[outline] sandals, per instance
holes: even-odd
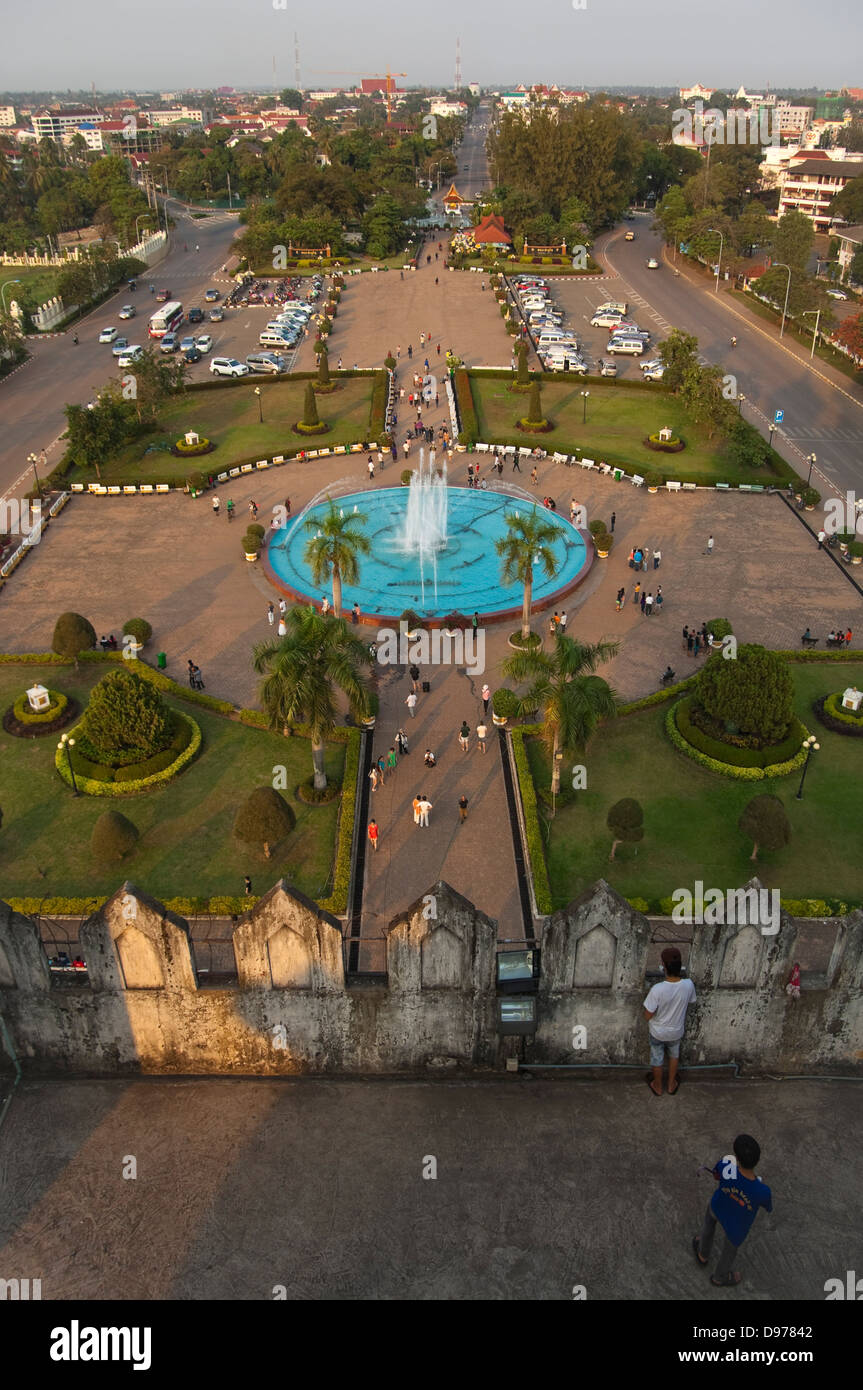
[[[652,1084],[653,1078],[651,1073],[647,1073],[645,1076],[646,1083],[654,1096],[660,1098],[662,1093],[655,1090]]]
[[[692,1242],[692,1246],[697,1262],[702,1266],[706,1266],[708,1263],[708,1259],[702,1256],[700,1250],[700,1236],[694,1236]]]
[[[717,1287],[730,1287],[739,1285],[741,1281],[742,1277],[740,1273],[735,1271],[730,1273],[722,1279],[717,1279],[713,1274],[710,1280],[711,1284]]]
[[[680,1088],[681,1078],[678,1076],[676,1079],[676,1083],[673,1090],[669,1089],[667,1093],[670,1097],[676,1095]]]

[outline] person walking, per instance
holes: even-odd
[[[408,344],[408,355],[409,359],[412,359],[412,345]]]
[[[220,500],[218,496],[214,496],[212,504],[213,513],[217,518],[220,513]]]
[[[534,465],[531,472],[531,480],[532,484],[536,485],[538,481],[538,474],[537,467]]]
[[[640,607],[642,615],[644,615],[646,610],[646,593],[642,590],[640,597]]]
[[[390,749],[386,761],[388,769],[394,772],[398,764],[398,757],[396,751],[395,744]]]
[[[653,610],[654,602],[654,597],[651,591],[646,595],[645,604],[645,616],[650,616]]]
[[[267,617],[268,622],[271,627],[274,625],[275,617],[275,607],[273,602],[268,602]]]
[[[469,735],[470,731],[467,722],[463,720],[459,735],[459,742],[463,752],[467,753],[469,749]]]
[[[286,621],[284,615],[281,615],[278,623],[277,634],[280,638],[287,635]]]
[[[691,657],[694,653],[695,634],[693,632],[689,632],[686,640],[687,652]]]
[[[284,505],[286,517],[291,517],[291,501],[290,497],[286,497],[285,500]]]
[[[379,754],[377,760],[377,764],[380,784],[384,786],[385,780],[386,759],[384,754]]]
[[[478,611],[475,610],[473,616],[471,625],[474,634],[476,634],[478,630],[479,626],[479,616]]]
[[[654,605],[654,611],[658,614],[661,610],[664,600],[662,592],[662,586],[660,585],[657,590]]]
[[[759,1208],[763,1207],[768,1214],[773,1211],[771,1190],[754,1171],[762,1153],[759,1144],[750,1134],[739,1134],[733,1142],[733,1153],[718,1160],[711,1172],[718,1185],[707,1207],[701,1233],[693,1238],[693,1249],[697,1262],[704,1267],[708,1264],[717,1223],[721,1226],[724,1237],[723,1249],[710,1282],[717,1287],[732,1287],[741,1283],[741,1274],[733,1269],[736,1257],[756,1218]]]
[[[661,558],[661,552],[659,549],[655,549],[653,555],[653,567],[656,571],[660,566]]]
[[[197,669],[193,660],[189,659],[188,662],[188,676],[190,688],[195,689],[195,673]]]
[[[617,591],[616,606],[617,611],[620,612],[624,603],[625,595],[625,587],[622,587]]]
[[[822,547],[823,549],[823,544],[826,539],[827,533],[823,528],[817,533],[818,547],[819,551]]]
[[[408,695],[405,701],[405,703],[408,707],[411,718],[415,718],[415,712],[417,701],[417,694],[412,690]]]
[[[641,587],[640,582],[636,582],[633,595],[633,603],[638,606],[640,599]]]
[[[688,625],[685,625],[682,631],[682,647],[684,651],[688,649],[689,631]]]
[[[636,548],[633,553],[633,566],[635,570],[640,571],[643,557],[643,552],[641,548]]]
[[[712,555],[714,548],[714,539],[712,533],[708,539],[706,551],[704,553],[708,555]]]
[[[612,510],[610,521],[610,533],[613,534],[614,532],[616,520],[616,512]]]
[[[258,512],[258,508],[256,503],[253,499],[249,504],[249,512],[252,517],[253,521],[256,520]]]
[[[419,810],[420,818],[419,823],[421,828],[423,827],[428,828],[429,824],[429,814],[433,806],[425,795],[426,794],[422,794],[419,805]]]
[[[559,631],[565,634],[567,625],[567,615],[566,611],[562,611],[560,616]]]
[[[697,658],[699,654],[701,645],[701,634],[697,630],[694,635],[693,648],[693,654],[694,658]]]
[[[415,694],[419,692],[420,686],[420,678],[421,674],[420,670],[416,664],[412,664],[409,670],[410,677],[412,682],[412,690]]]
[[[486,753],[487,726],[483,718],[481,719],[477,726],[476,730],[479,750],[484,754]]]
[[[513,457],[513,472],[517,471],[521,473],[519,462],[518,453],[516,452]]]
[[[468,811],[468,799],[463,793],[459,799],[458,803],[460,816],[460,823],[466,822]]]
[[[373,763],[368,775],[371,785],[372,792],[376,792],[378,785],[379,777],[377,764]]]
[[[358,602],[354,602],[351,613],[351,620],[353,625],[358,625],[360,614],[360,610]]]
[[[489,685],[484,682],[481,692],[481,698],[483,706],[483,714],[487,716],[491,693]]]
[[[373,818],[369,823],[367,832],[369,840],[375,853],[377,852],[378,847],[379,831],[377,823]]]
[[[667,946],[662,952],[661,957],[665,978],[650,989],[644,1001],[644,1013],[649,1025],[650,1064],[653,1072],[646,1075],[645,1079],[654,1096],[661,1096],[663,1068],[666,1052],[668,1057],[668,1095],[676,1095],[680,1083],[677,1075],[680,1051],[680,1042],[683,1036],[687,1009],[697,999],[693,981],[681,977],[682,963],[679,949],[675,946]]]
[[[649,547],[645,547],[643,555],[642,568],[646,572],[649,567],[650,551]]]
[[[400,756],[405,756],[408,752],[408,740],[404,731],[400,728],[395,737],[395,742]]]
[[[420,796],[415,796],[412,803],[413,815],[415,824],[419,826],[420,816],[420,807],[421,801]]]
[[[244,878],[244,892],[245,896],[251,896],[253,892],[251,879],[247,874]]]
[[[375,474],[375,465],[372,456],[369,454],[367,464],[369,479],[373,481]]]

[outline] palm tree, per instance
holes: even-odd
[[[367,718],[371,711],[371,691],[363,673],[371,661],[367,645],[351,633],[344,619],[325,618],[310,606],[291,610],[286,619],[287,633],[283,638],[256,645],[253,655],[253,669],[264,676],[259,689],[260,698],[273,729],[280,728],[287,737],[293,722],[304,722],[310,724],[315,789],[324,790],[327,785],[324,763],[324,742],[335,728],[337,716],[336,692],[341,690],[354,714]]]
[[[309,517],[304,525],[308,531],[315,532],[305,544],[304,561],[310,566],[316,587],[326,583],[332,574],[333,611],[336,618],[341,618],[342,594],[342,579],[349,584],[356,584],[359,574],[358,556],[369,554],[371,547],[369,539],[358,530],[367,520],[366,514],[359,512],[345,514],[328,498],[328,510],[324,517]]]
[[[513,655],[503,664],[503,675],[518,682],[529,681],[529,688],[519,702],[521,714],[541,706],[543,713],[543,733],[552,755],[552,793],[556,796],[560,789],[560,760],[557,755],[564,750],[583,753],[600,720],[616,715],[618,697],[605,680],[595,674],[598,665],[616,655],[620,645],[616,642],[582,643],[567,635],[558,632],[554,648],[550,653],[538,648]]]
[[[529,640],[534,564],[541,565],[546,578],[552,578],[556,568],[553,541],[561,535],[561,528],[553,523],[542,518],[538,512],[532,510],[526,514],[510,513],[505,516],[508,533],[495,542],[495,548],[502,561],[502,580],[504,584],[520,582],[524,587],[521,635],[524,641]]]

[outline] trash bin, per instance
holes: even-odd
[[[622,476],[622,470],[618,469],[614,469],[614,480],[619,481]]]
[[[157,656],[157,668],[165,671],[167,662],[165,652],[159,652]]]

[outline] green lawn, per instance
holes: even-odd
[[[683,481],[771,482],[776,476],[763,469],[735,467],[726,459],[721,435],[708,439],[706,429],[693,423],[684,405],[660,388],[655,392],[592,378],[574,378],[572,382],[544,382],[542,394],[543,412],[557,427],[547,434],[525,434],[515,424],[526,408],[526,395],[508,391],[508,380],[472,374],[470,378],[481,440],[491,443],[538,445],[550,452],[575,453],[578,448],[587,457],[625,465],[628,470],[643,474],[648,467]],[[686,449],[676,454],[655,453],[643,444],[643,438],[667,425],[687,443]],[[584,391],[588,390],[587,421],[584,425]]]
[[[192,470],[216,474],[245,461],[298,451],[358,442],[368,438],[373,377],[344,377],[337,392],[317,398],[319,418],[331,425],[328,433],[312,437],[295,434],[292,427],[302,417],[306,380],[246,378],[242,385],[217,386],[210,390],[190,392],[168,402],[160,411],[158,428],[132,442],[101,467],[103,482],[120,478],[131,483],[175,479],[184,481]],[[215,451],[197,460],[183,460],[164,450],[145,452],[154,443],[172,444],[190,429],[217,443]],[[94,471],[76,467],[67,476],[69,482],[93,480]],[[265,423],[260,424],[258,400],[253,393],[255,384],[262,386],[260,403]]]
[[[90,896],[113,892],[126,877],[156,897],[188,896],[201,897],[243,894],[243,875],[250,874],[256,894],[264,892],[282,875],[313,899],[327,896],[334,852],[339,800],[321,807],[307,807],[295,797],[295,786],[311,774],[310,742],[259,731],[180,701],[177,706],[197,720],[203,732],[202,752],[177,780],[153,792],[122,798],[75,797],[53,768],[57,735],[25,741],[0,731],[3,819],[0,834],[0,883],[3,897]],[[256,786],[272,785],[273,767],[280,764],[288,769],[285,796],[296,813],[297,827],[269,859],[234,839],[231,827],[238,804]],[[0,710],[5,711],[17,696],[35,681],[75,696],[84,707],[90,689],[105,668],[0,666]],[[109,866],[90,857],[90,837],[95,820],[109,808],[118,809],[138,827],[141,836],[134,854]],[[326,750],[327,775],[341,778],[346,746],[335,743]]]
[[[602,876],[624,896],[657,899],[700,879],[709,887],[730,888],[744,883],[755,871],[766,886],[778,888],[784,898],[837,897],[854,903],[862,900],[861,831],[863,824],[863,741],[831,732],[816,720],[811,707],[816,697],[853,684],[863,687],[863,662],[851,664],[791,664],[796,690],[796,712],[820,742],[820,751],[812,755],[801,802],[796,799],[800,773],[772,781],[742,782],[712,774],[674,751],[663,730],[667,704],[614,721],[597,735],[586,755],[587,790],[568,794],[574,799],[557,809],[548,841],[543,825],[554,908],[562,907]],[[741,810],[754,795],[774,792],[783,802],[794,829],[790,845],[779,853],[761,853],[755,866],[750,861],[751,847],[736,827]],[[625,795],[636,798],[644,809],[645,837],[639,846],[619,846],[615,863],[608,862],[612,838],[605,824],[609,808]],[[532,740],[527,747],[537,788],[549,787],[549,761],[540,743]]]
[[[10,284],[5,294],[4,300],[7,307],[12,299],[16,299],[28,309],[35,309],[55,295],[58,271],[48,267],[23,267],[5,266],[0,269],[0,286]],[[20,280],[22,284],[11,284],[15,280]]]

